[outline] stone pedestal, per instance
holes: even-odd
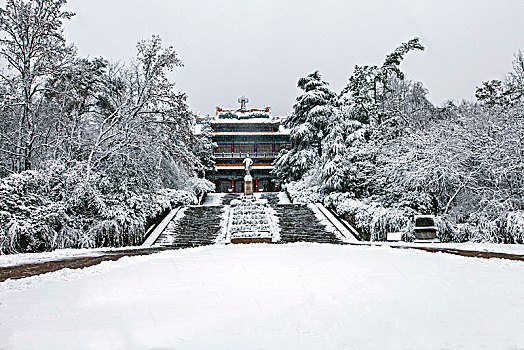
[[[252,196],[253,194],[253,180],[251,175],[246,175],[244,178],[244,195],[247,196]]]

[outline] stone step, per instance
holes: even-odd
[[[322,224],[313,211],[307,205],[299,204],[283,205],[273,204],[272,206],[278,214],[279,220],[281,243],[309,242],[316,243],[344,244],[336,234],[327,230],[324,224]]]
[[[220,232],[222,215],[224,208],[223,206],[193,206],[186,209],[182,218],[176,222],[170,223],[165,230],[159,237],[154,244],[167,247],[193,247],[214,244]]]
[[[229,205],[231,200],[240,198],[240,194],[228,194],[223,197],[221,206],[192,206],[185,209],[184,216],[175,223],[170,223],[165,230],[158,238],[154,245],[168,247],[193,247],[214,244],[222,229],[221,222],[225,205]],[[278,216],[280,231],[280,243],[287,243],[304,242],[334,244],[343,244],[336,234],[328,231],[316,216],[313,210],[306,205],[300,204],[279,204],[278,193],[262,193],[261,198],[268,200],[268,204],[272,207]]]

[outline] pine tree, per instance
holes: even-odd
[[[355,66],[353,75],[349,79],[348,85],[342,91],[339,96],[339,103],[346,106],[351,106],[353,110],[352,113],[355,119],[363,123],[375,125],[380,125],[388,120],[387,111],[385,104],[390,94],[395,89],[390,85],[397,79],[404,80],[404,74],[399,67],[405,55],[413,50],[424,50],[424,46],[420,43],[418,37],[400,45],[391,53],[386,56],[384,63],[380,66]]]
[[[322,157],[323,151],[323,141],[332,126],[335,110],[334,104],[335,104],[336,95],[332,90],[328,88],[328,83],[322,80],[320,72],[317,71],[299,79],[298,83],[298,87],[304,91],[303,95],[298,96],[293,107],[293,114],[285,121],[285,126],[291,129],[290,136],[291,146],[291,150],[287,151],[283,151],[279,158],[275,161],[275,173],[285,180],[295,180],[300,178],[304,174]]]
[[[293,128],[291,134],[291,141],[306,148],[315,146],[319,157],[322,157],[322,140],[328,132],[333,120],[334,112],[334,105],[336,96],[334,92],[328,88],[328,83],[322,80],[320,73],[321,72],[317,71],[305,77],[298,80],[298,87],[305,91],[301,96],[297,97],[296,102],[293,107],[294,111],[293,115],[286,121],[286,126]]]
[[[503,81],[499,80],[492,80],[483,82],[483,86],[476,89],[476,97],[480,102],[490,106],[501,106],[506,108],[524,102],[524,54],[520,50],[515,54],[515,58],[513,62],[513,72],[509,73]]]
[[[325,151],[320,163],[322,164],[321,172],[322,188],[325,192],[340,191],[347,191],[351,189],[352,179],[350,175],[353,165],[353,159],[358,150],[366,141],[367,130],[362,123],[344,114],[345,109],[337,109],[336,119],[329,133],[325,139]]]
[[[205,173],[209,173],[215,171],[215,159],[213,155],[213,148],[218,145],[212,141],[213,131],[210,125],[209,120],[206,120],[200,124],[200,128],[201,132],[197,136],[197,142],[193,149],[193,153],[197,156],[202,164],[203,168],[199,175],[204,177]]]

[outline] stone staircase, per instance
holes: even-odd
[[[311,208],[304,204],[279,204],[278,193],[264,193],[260,197],[268,200],[268,204],[275,210],[279,219],[280,233],[281,239],[279,243],[288,243],[303,242],[320,243],[343,244],[336,234],[327,230],[324,224],[321,223]]]
[[[221,230],[221,220],[224,206],[190,206],[185,209],[184,216],[176,222],[171,222],[158,238],[154,245],[166,247],[195,247],[214,244]]]
[[[290,243],[301,242],[320,243],[343,244],[336,234],[327,230],[324,224],[319,221],[312,210],[307,205],[299,204],[292,204],[290,205],[275,205],[274,208],[278,214],[280,230],[280,235],[281,239],[279,243]]]
[[[225,206],[230,204],[231,200],[240,198],[240,194],[227,194],[222,199],[221,205],[201,206],[191,206],[184,209],[184,215],[178,220],[172,221],[156,240],[153,246],[172,247],[194,247],[214,244],[221,231],[221,222]],[[344,244],[334,232],[329,232],[316,216],[312,209],[303,204],[279,204],[278,193],[263,193],[260,198],[267,199],[270,207],[274,209],[278,217],[280,230],[280,243],[310,242],[316,243]]]

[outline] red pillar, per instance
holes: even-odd
[[[255,192],[258,192],[258,177],[256,177],[255,180]]]
[[[232,193],[236,192],[235,191],[235,181],[233,177],[232,179]]]
[[[275,182],[274,185],[274,192],[277,192],[277,186]]]

